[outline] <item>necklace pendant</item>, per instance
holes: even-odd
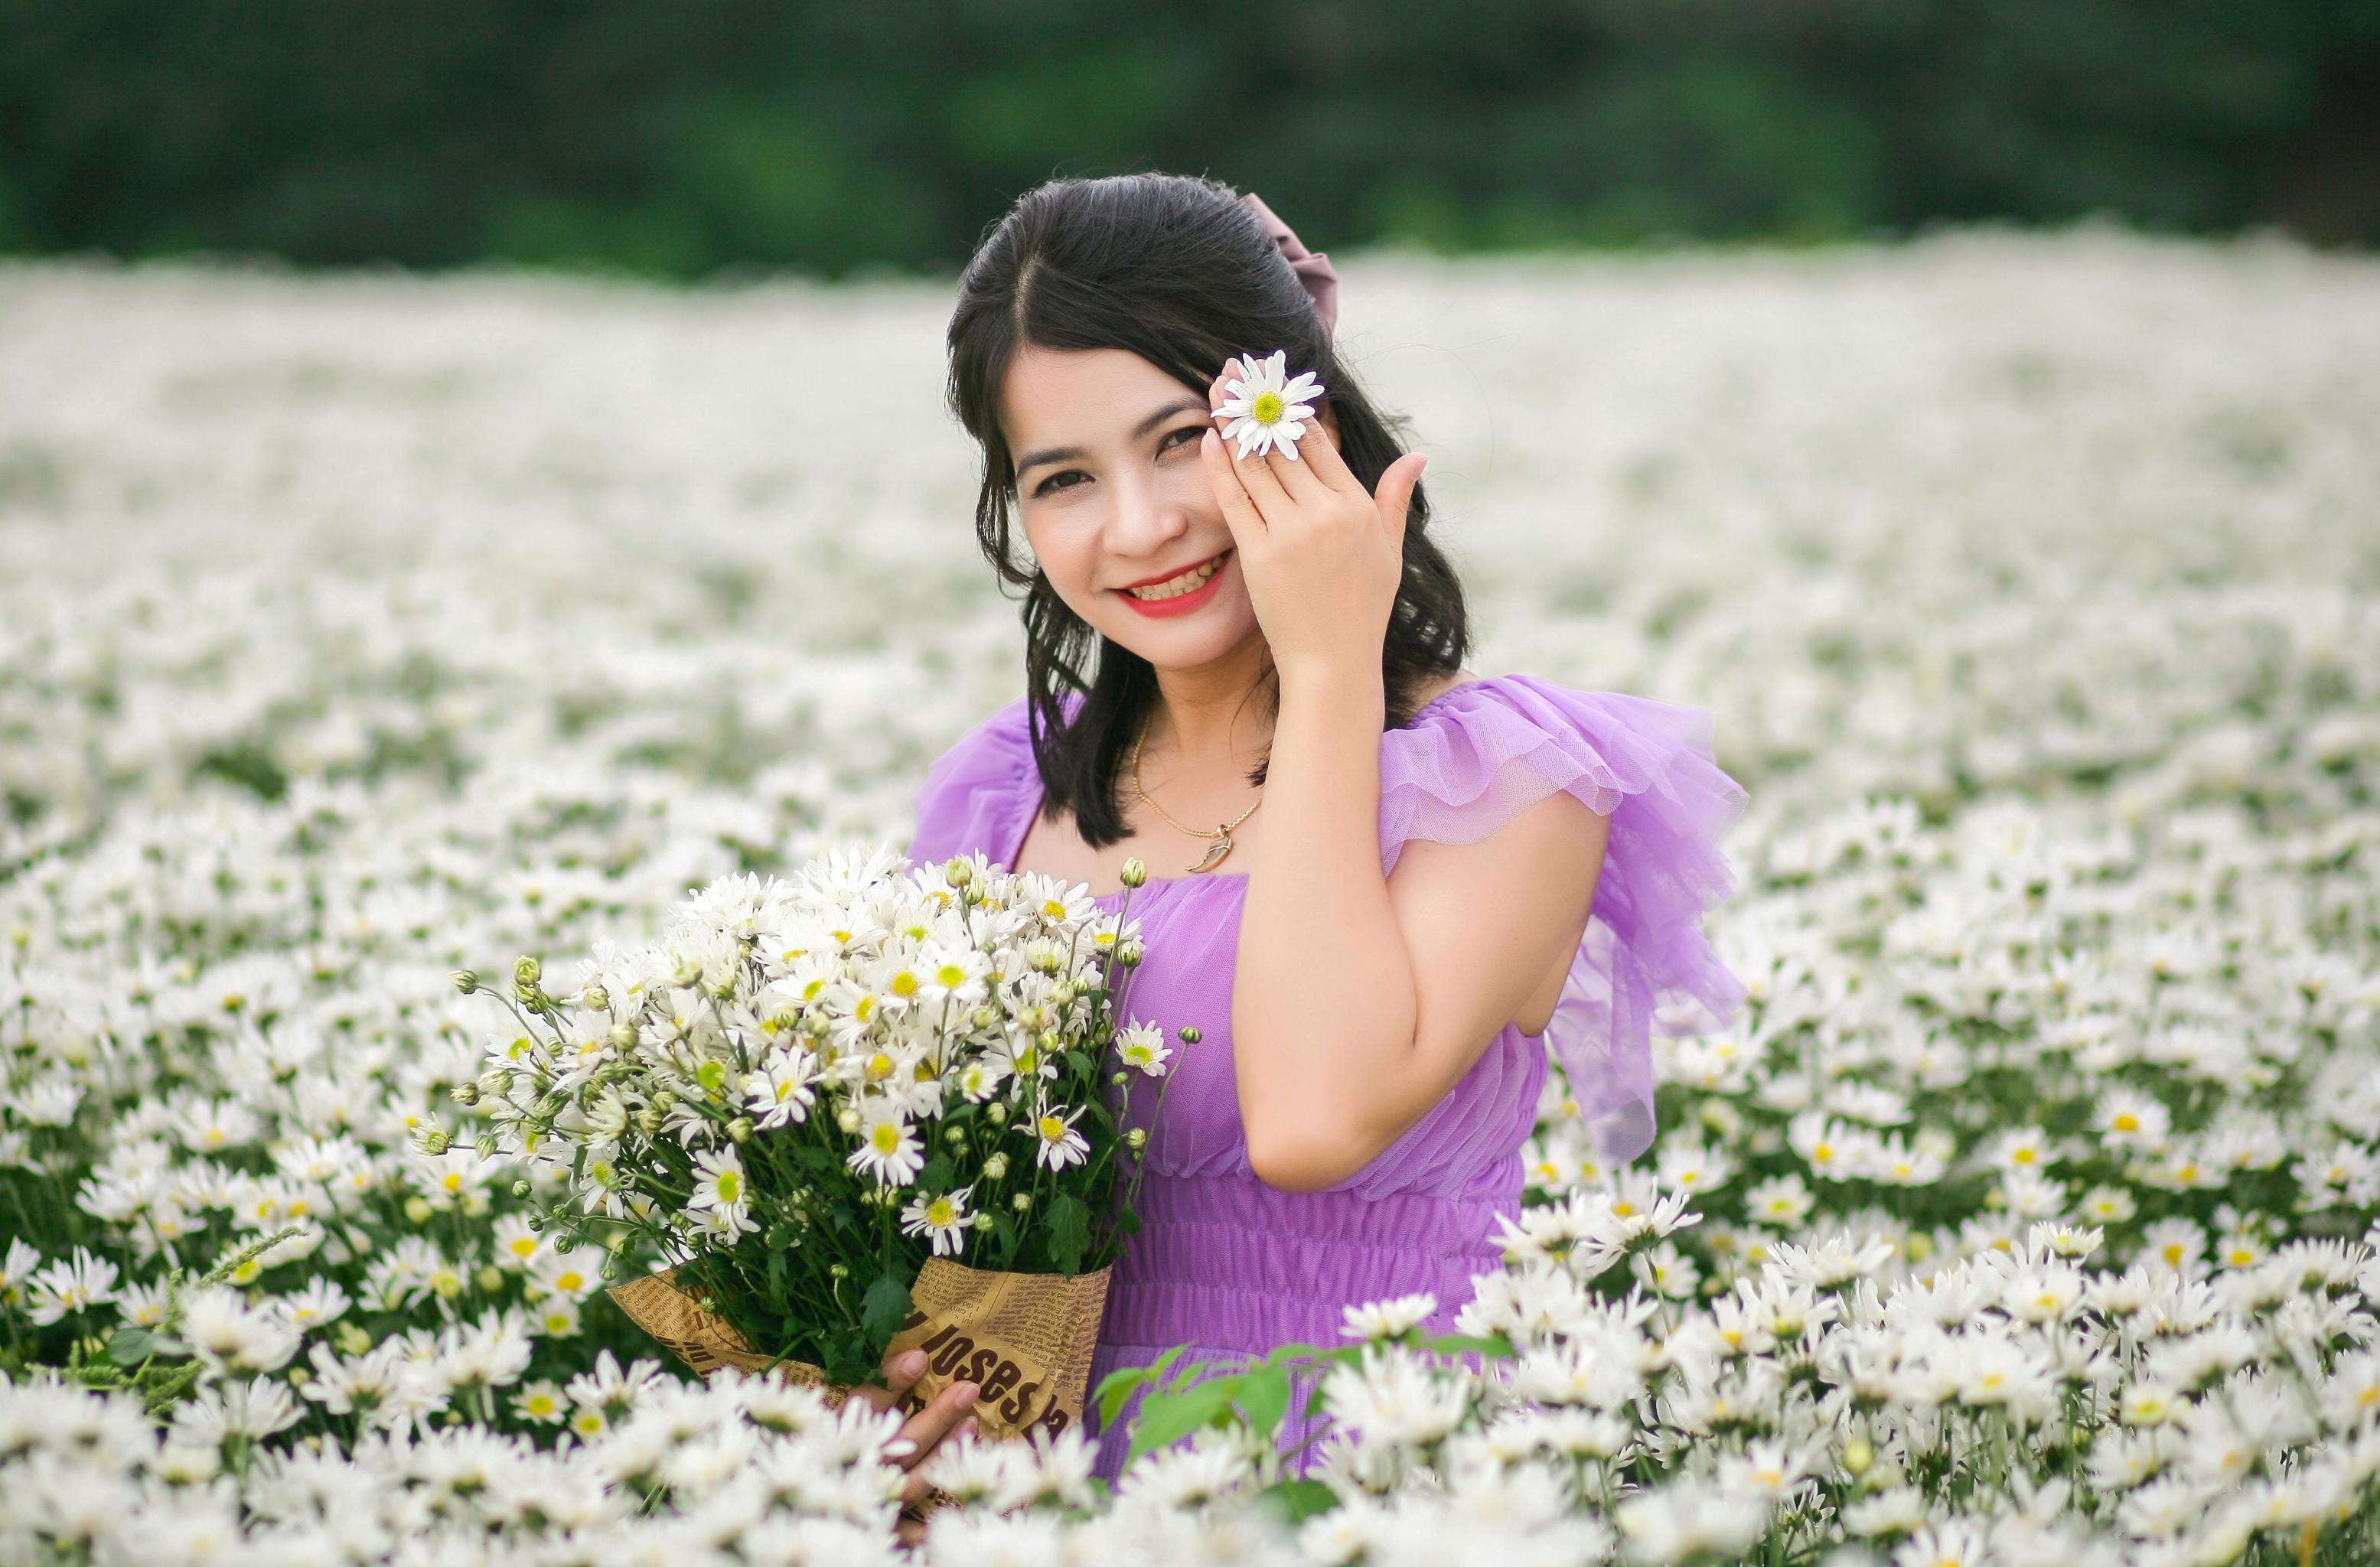
[[[1199,862],[1184,869],[1187,873],[1194,874],[1208,871],[1221,861],[1234,845],[1226,827],[1221,832],[1221,836],[1210,845]]]

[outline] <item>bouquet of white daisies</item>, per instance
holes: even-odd
[[[1140,960],[1136,920],[1101,911],[1087,891],[1033,873],[995,872],[981,856],[919,867],[885,849],[814,860],[791,880],[724,877],[674,907],[662,941],[631,952],[601,945],[573,993],[549,993],[536,959],[520,959],[509,1000],[522,1029],[492,1048],[482,1075],[455,1091],[493,1123],[481,1148],[566,1170],[565,1197],[541,1211],[540,1221],[619,1256],[657,1255],[673,1268],[612,1292],[630,1315],[694,1366],[767,1367],[845,1388],[872,1377],[890,1347],[924,1346],[932,1367],[911,1394],[921,1401],[960,1377],[979,1382],[978,1424],[990,1436],[1078,1419],[1110,1264],[1129,1230],[1146,1132],[1130,1124],[1132,1095],[1163,1074],[1170,1052],[1154,1025],[1119,1026],[1121,981]],[[1132,860],[1123,881],[1136,888],[1147,872]],[[463,973],[461,988],[500,993]]]

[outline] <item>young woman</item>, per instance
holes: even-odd
[[[1026,691],[942,755],[917,791],[913,860],[972,854],[1119,902],[1127,856],[1149,869],[1131,905],[1148,954],[1125,992],[1129,1018],[1158,1023],[1177,1050],[1136,1203],[1142,1224],[1115,1269],[1092,1379],[1190,1343],[1187,1358],[1232,1359],[1288,1342],[1339,1342],[1344,1306],[1426,1291],[1437,1298],[1427,1330],[1448,1331],[1475,1274],[1501,1266],[1493,1216],[1515,1211],[1549,1047],[1610,1156],[1633,1158],[1651,1138],[1650,1033],[1656,990],[1682,989],[1723,1019],[1742,992],[1701,937],[1700,916],[1733,886],[1714,840],[1745,796],[1713,762],[1702,711],[1463,668],[1471,636],[1458,578],[1428,532],[1420,456],[1404,453],[1332,346],[1337,280],[1260,202],[1199,177],[1140,175],[1048,183],[1023,197],[972,259],[949,330],[951,404],[984,452],[977,536],[999,575],[1022,588]],[[1216,432],[1229,360],[1279,350],[1326,389],[1297,448],[1240,456]],[[911,1421],[924,1451],[963,1418],[964,1383]],[[1128,1443],[1129,1413],[1100,1435],[1098,1473],[1113,1476]],[[1302,1444],[1312,1420],[1293,1408],[1281,1441]],[[1032,559],[1012,558],[1012,527],[1021,520]]]

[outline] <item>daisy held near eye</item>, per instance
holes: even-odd
[[[1214,410],[1214,418],[1225,421],[1221,436],[1238,443],[1237,456],[1243,459],[1278,450],[1289,460],[1303,460],[1297,445],[1316,415],[1313,405],[1326,391],[1311,370],[1285,380],[1286,350],[1277,350],[1260,361],[1250,356],[1236,357],[1227,368],[1237,371],[1224,382],[1228,398]]]

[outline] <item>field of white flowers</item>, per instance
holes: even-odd
[[[2370,1563],[2380,1544],[2380,262],[2082,231],[2048,237],[1963,233],[1898,249],[1596,261],[1346,259],[1343,350],[1414,429],[1483,638],[1472,666],[1704,706],[1753,807],[1728,840],[1743,888],[1713,929],[1755,1000],[1740,1028],[1667,1048],[1661,1140],[1634,1168],[1600,1170],[1549,1099],[1507,1269],[1481,1280],[1467,1328],[1512,1348],[1475,1377],[1400,1349],[1394,1307],[1325,1390],[1343,1434],[1317,1487],[1277,1486],[1237,1406],[1095,1496],[1080,1440],[963,1449],[923,1551],[935,1563],[1170,1562]],[[690,885],[906,835],[927,761],[1021,686],[1020,633],[971,541],[972,451],[940,406],[946,290],[907,282],[672,294],[556,278],[334,276],[0,265],[0,1561],[853,1562],[895,1559],[892,1424],[773,1384],[692,1383],[605,1300],[601,1256],[555,1248],[450,1089],[476,1074],[502,1012],[448,978],[540,955],[552,985],[601,941],[646,941]]]

